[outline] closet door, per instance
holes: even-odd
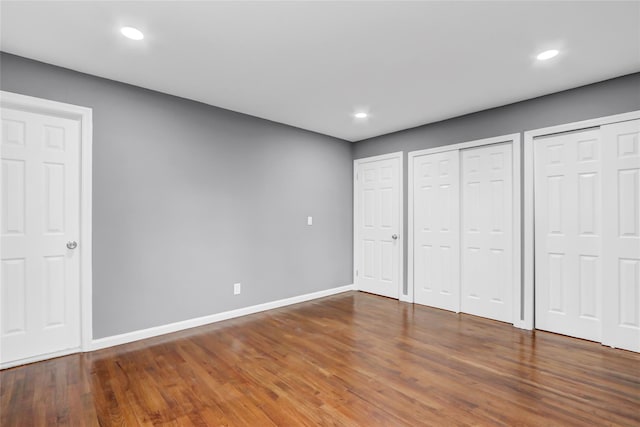
[[[535,328],[596,341],[601,341],[602,299],[602,208],[601,183],[602,151],[609,144],[601,144],[600,129],[591,129],[539,138],[534,141],[535,191]],[[610,191],[617,192],[616,188],[606,188],[605,193]],[[607,282],[607,289],[613,284]]]
[[[495,144],[461,151],[462,165],[462,266],[461,289],[461,311],[467,313],[506,322],[512,322],[513,234],[513,195],[512,150],[511,144]]]
[[[460,264],[459,197],[459,151],[455,151],[419,156],[414,159],[414,178],[413,182],[414,208],[413,216],[414,220],[414,298],[416,303],[459,312]]]
[[[640,119],[608,125],[602,127],[602,138],[606,145],[603,156],[604,169],[603,178],[604,232],[604,258],[603,273],[605,278],[603,300],[603,343],[609,345],[634,351],[640,351]]]

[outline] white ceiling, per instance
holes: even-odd
[[[640,70],[640,2],[585,1],[541,2],[472,1],[468,2],[330,2],[326,1],[272,2],[192,2],[176,1],[106,2],[1,1],[1,49],[6,52],[175,95],[337,137],[354,141],[611,78]],[[145,40],[136,43],[119,35],[120,26],[135,26],[145,33]],[[561,55],[545,63],[535,63],[535,53],[552,48],[561,49]],[[358,109],[368,110],[371,118],[356,121],[351,114]]]

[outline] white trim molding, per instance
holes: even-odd
[[[97,350],[171,333],[235,318],[304,302],[354,290],[354,284],[338,287],[287,298],[265,303],[223,312],[145,329],[93,340],[90,350]]]
[[[520,133],[513,133],[515,134],[510,134],[482,139],[436,147],[425,149],[412,151],[408,153],[408,157],[412,158],[424,155],[432,154],[477,147],[495,144],[519,142],[520,140]]]
[[[404,292],[404,151],[391,153],[358,159],[353,160],[353,206],[354,210],[353,221],[353,282],[356,290],[358,290],[358,279],[357,274],[358,266],[357,262],[359,258],[358,240],[359,205],[358,192],[358,174],[360,165],[371,162],[386,160],[399,159],[399,199],[398,213],[399,223],[398,228],[399,252],[398,271],[397,275],[398,283],[398,300],[406,302],[412,302]]]
[[[523,260],[524,264],[523,285],[523,319],[520,327],[531,330],[535,327],[534,315],[535,311],[535,250],[534,227],[535,220],[534,215],[534,139],[540,137],[598,127],[604,125],[640,119],[640,110],[630,112],[548,127],[528,131],[524,132],[524,236],[524,242],[523,246],[524,252]]]
[[[0,90],[0,103],[1,107],[71,119],[79,122],[81,131],[80,154],[80,239],[79,243],[80,261],[80,309],[81,329],[80,334],[81,348],[77,349],[67,350],[59,354],[37,356],[26,361],[22,360],[19,364],[49,358],[89,349],[92,339],[92,143],[92,108],[83,107]]]
[[[521,253],[522,241],[521,205],[522,201],[521,180],[521,137],[519,133],[506,135],[437,147],[409,152],[408,157],[408,255],[408,278],[409,302],[414,302],[414,196],[413,192],[414,168],[415,157],[450,151],[460,151],[465,149],[497,144],[507,143],[512,145],[513,209],[513,258],[514,262],[512,279],[513,285],[513,326],[522,328],[521,302],[523,285],[522,280],[522,257]]]

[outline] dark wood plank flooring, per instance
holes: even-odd
[[[307,426],[329,425],[350,426],[557,425],[568,426],[609,425],[640,426],[640,355],[590,342],[544,332],[523,331],[502,323],[405,303],[363,293],[352,292],[86,354],[73,355],[0,372],[0,426],[90,425]]]

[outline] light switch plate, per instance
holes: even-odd
[[[234,286],[234,295],[237,295],[241,293],[241,283],[236,283],[232,286]]]
[[[313,220],[312,216],[308,216],[307,219],[307,225],[309,225],[309,226],[313,225]]]

